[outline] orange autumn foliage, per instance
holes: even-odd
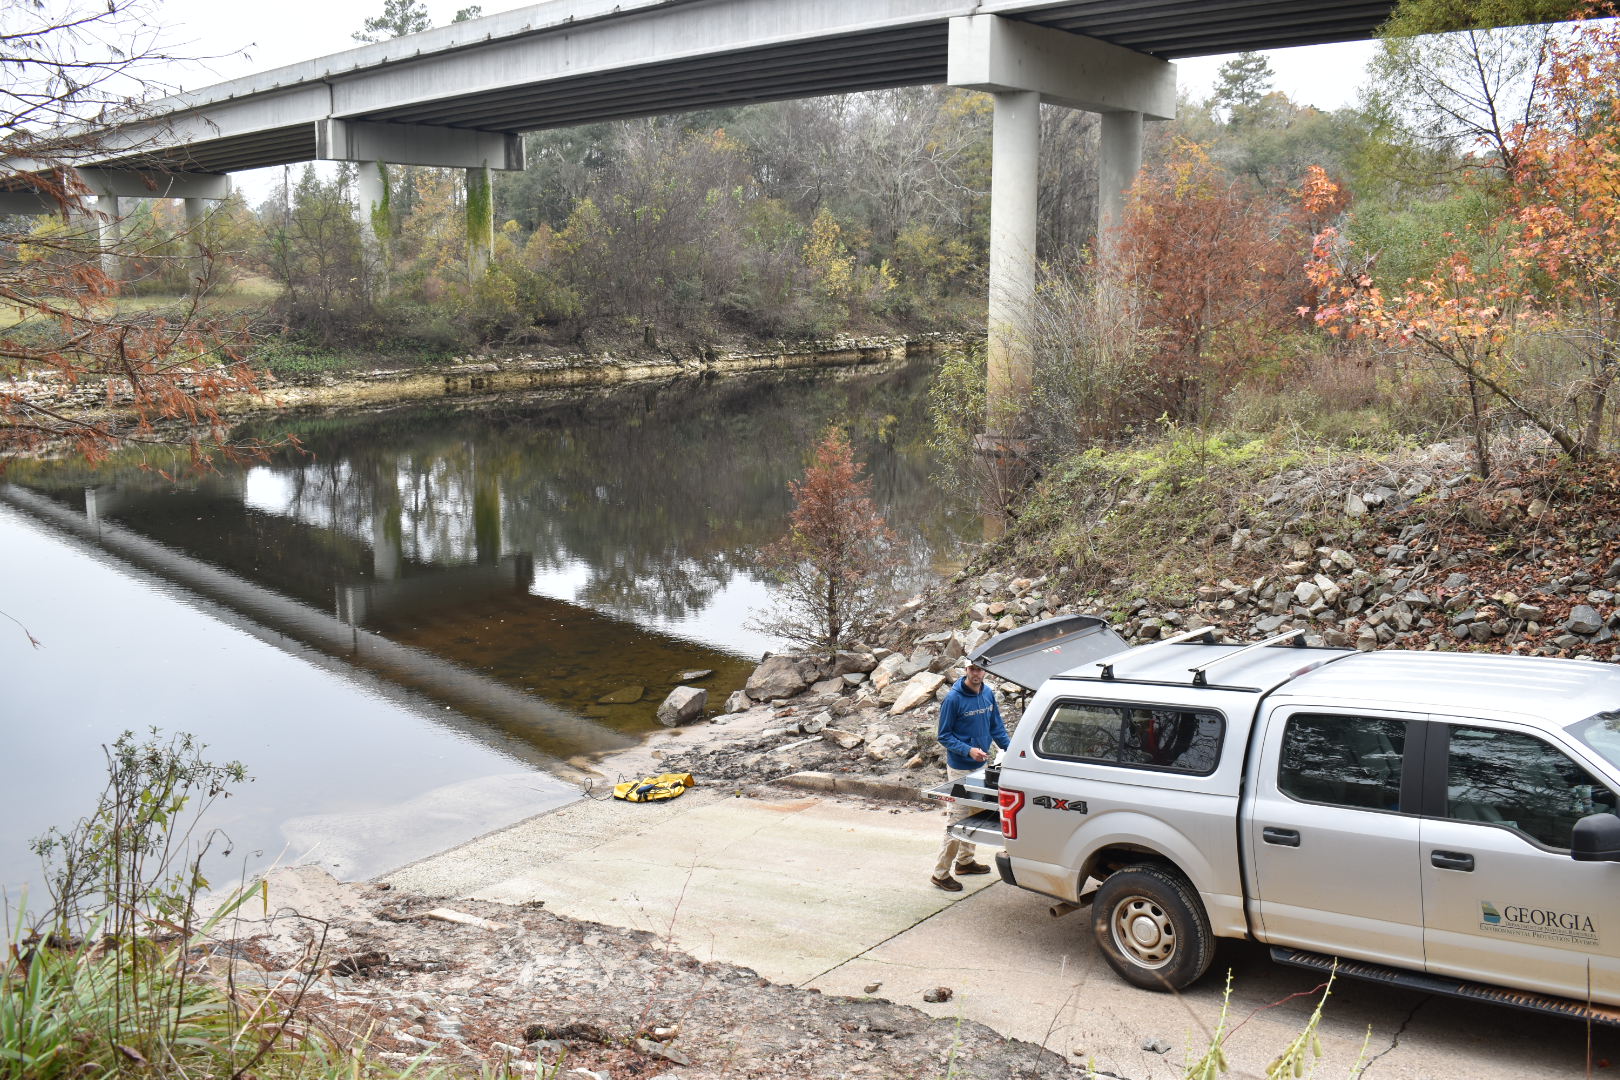
[[[1513,162],[1503,211],[1478,229],[1443,238],[1443,252],[1430,272],[1388,292],[1378,286],[1336,226],[1319,231],[1307,269],[1317,302],[1300,309],[1333,334],[1366,338],[1413,353],[1459,376],[1469,398],[1477,466],[1487,474],[1485,400],[1495,400],[1542,431],[1570,458],[1586,458],[1600,449],[1614,381],[1620,373],[1620,51],[1620,30],[1610,18],[1579,21],[1571,35],[1548,41],[1548,71],[1538,123],[1515,127],[1510,136]],[[1532,335],[1556,335],[1576,356],[1573,375],[1546,370],[1543,353],[1526,347]]]
[[[1302,201],[1278,205],[1226,174],[1201,145],[1182,140],[1164,165],[1146,172],[1132,189],[1128,215],[1106,260],[1124,279],[1134,281],[1144,292],[1143,322],[1157,341],[1151,374],[1159,411],[1176,418],[1194,418],[1261,361],[1275,355],[1277,340],[1295,325],[1298,266],[1308,248],[1312,221],[1328,211],[1323,199],[1344,201],[1344,195],[1335,186],[1330,194],[1319,190],[1326,174],[1306,178],[1313,211]]]
[[[788,483],[795,500],[788,534],[765,550],[765,563],[777,581],[777,614],[759,622],[759,628],[797,643],[832,651],[853,644],[886,598],[886,584],[899,562],[897,539],[870,498],[871,479],[863,477],[847,437],[834,426],[824,434],[802,479]]]

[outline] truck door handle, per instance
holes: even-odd
[[[1300,835],[1298,830],[1273,827],[1264,827],[1262,833],[1263,840],[1267,843],[1281,846],[1296,847],[1300,846]]]
[[[1470,872],[1474,871],[1474,858],[1471,854],[1439,850],[1433,850],[1431,854],[1431,864],[1439,868]]]

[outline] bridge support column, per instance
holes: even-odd
[[[525,168],[522,137],[511,133],[422,125],[364,122],[331,117],[315,122],[316,158],[357,162],[361,180],[360,197],[363,228],[367,223],[366,208],[387,207],[388,181],[383,163],[466,169],[469,275],[475,278],[487,269],[493,240],[493,211],[490,181],[490,169],[519,170]],[[372,226],[372,241],[383,256],[387,254],[386,214],[378,214]],[[368,174],[380,177],[380,189],[365,186],[372,181]]]
[[[1029,389],[1031,378],[1031,345],[1026,330],[1027,314],[1035,292],[1037,227],[1040,94],[1032,91],[994,93],[989,252],[986,422],[991,436],[1004,432]]]
[[[367,266],[372,269],[376,291],[381,295],[386,295],[389,272],[388,261],[388,245],[391,235],[390,206],[390,187],[387,163],[376,160],[356,161],[356,187],[359,223],[363,256]]]
[[[161,199],[179,198],[186,201],[188,223],[192,221],[193,205],[205,200],[222,200],[230,195],[230,178],[223,174],[127,170],[86,167],[76,170],[78,178],[95,201],[93,209],[85,202],[87,233],[92,230],[98,235],[101,252],[101,270],[111,278],[120,278],[124,272],[123,259],[119,254],[122,238],[122,198]],[[35,195],[24,195],[39,200],[41,210],[48,212],[61,209],[54,200]],[[14,210],[10,212],[30,212],[19,208]]]
[[[1170,63],[1092,38],[988,14],[952,17],[949,27],[947,84],[990,93],[994,100],[987,344],[986,431],[976,446],[994,464],[999,501],[1017,485],[1026,449],[1018,421],[1032,382],[1033,346],[1030,324],[1036,284],[1039,127],[1039,105],[1046,103],[1104,113],[1101,214],[1118,221],[1124,192],[1140,167],[1142,118],[1172,118],[1175,110],[1175,72]]]
[[[101,272],[109,278],[117,280],[123,277],[123,261],[119,251],[122,241],[122,210],[120,196],[113,194],[101,194],[96,197],[95,223],[99,238]]]
[[[474,166],[465,169],[465,205],[468,252],[467,267],[470,282],[477,282],[487,272],[493,253],[494,216],[492,182],[492,170],[487,166]]]
[[[202,281],[210,275],[210,259],[206,234],[208,207],[206,200],[198,198],[184,198],[183,203],[187,235],[191,254],[191,276],[194,281]]]
[[[1100,147],[1098,168],[1099,202],[1098,240],[1099,247],[1109,242],[1109,234],[1123,222],[1126,203],[1126,194],[1141,170],[1144,118],[1140,112],[1123,111],[1100,114]]]

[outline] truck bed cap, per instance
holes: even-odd
[[[1304,631],[1293,631],[1259,642],[1237,645],[1213,644],[1214,626],[1185,631],[1171,638],[1132,648],[1098,616],[1074,615],[1049,619],[997,635],[972,652],[969,659],[986,667],[992,674],[1034,691],[1050,678],[1108,681],[1267,691],[1314,667],[1350,655],[1350,650],[1300,647]]]
[[[1030,690],[1038,688],[1046,679],[1083,663],[1128,649],[1128,643],[1110,628],[1106,620],[1097,616],[1071,615],[1048,619],[996,635],[972,652],[969,659],[982,665],[993,674]]]
[[[1079,680],[1185,686],[1207,686],[1212,689],[1238,689],[1262,692],[1271,690],[1308,671],[1354,656],[1353,650],[1282,645],[1256,649],[1249,644],[1233,645],[1186,642],[1156,646],[1143,646],[1107,658],[1112,677],[1106,676],[1101,663],[1085,664],[1062,673],[1058,678]],[[1196,673],[1198,668],[1206,669],[1207,682],[1200,682]]]

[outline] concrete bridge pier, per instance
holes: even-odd
[[[1110,242],[1110,233],[1123,222],[1127,192],[1140,172],[1143,148],[1144,118],[1141,113],[1132,111],[1100,113],[1098,245]]]
[[[211,271],[208,261],[211,257],[206,233],[209,202],[199,198],[184,198],[183,202],[185,227],[192,258],[192,281],[199,281],[207,277]]]
[[[487,272],[493,253],[494,224],[492,171],[487,165],[466,168],[464,184],[466,227],[468,247],[467,265],[470,280],[475,282]]]
[[[100,265],[103,274],[110,279],[120,279],[123,275],[122,259],[118,252],[122,245],[123,210],[120,197],[114,194],[102,193],[95,196],[95,207],[91,220],[98,237],[98,243],[101,250]]]
[[[30,215],[71,213],[77,226],[98,237],[102,271],[114,279],[122,277],[122,260],[117,251],[122,239],[123,200],[133,198],[162,199],[177,198],[185,201],[187,225],[196,232],[205,211],[205,203],[229,198],[230,178],[224,173],[193,173],[152,170],[129,170],[85,167],[76,171],[88,194],[85,199],[66,207],[56,198],[36,190],[0,191],[0,213]]]
[[[1030,369],[1025,342],[1025,321],[1036,288],[1039,133],[1040,94],[1032,91],[1009,91],[993,93],[992,179],[988,279],[987,391],[987,434],[1002,433],[1013,418],[1000,415],[997,406],[1022,401],[1030,389]]]
[[[986,431],[980,449],[1004,462],[1019,454],[1018,413],[1030,387],[1033,355],[1028,327],[1036,280],[1036,209],[1038,197],[1039,104],[1047,102],[1102,114],[1099,214],[1102,229],[1121,221],[1125,193],[1140,168],[1143,120],[1173,118],[1175,111],[1175,74],[1173,64],[1091,38],[992,15],[970,15],[950,19],[947,84],[988,92],[994,99],[990,244]]]
[[[383,161],[361,160],[356,163],[356,180],[357,210],[362,252],[366,265],[378,268],[377,288],[383,295],[387,293],[388,245],[391,235],[389,216],[390,189],[387,165]]]
[[[473,281],[488,269],[494,239],[491,170],[520,170],[525,167],[521,136],[512,133],[425,125],[368,122],[329,118],[316,122],[317,159],[357,162],[359,216],[362,235],[372,251],[383,254],[386,242],[388,191],[387,164],[465,169],[469,276]]]
[[[125,199],[180,199],[185,203],[187,226],[193,230],[193,243],[199,238],[205,203],[229,198],[230,179],[226,174],[173,172],[95,168],[78,169],[79,177],[94,198],[93,217],[88,226],[98,231],[101,250],[101,269],[110,279],[122,278],[125,269],[121,253]],[[40,212],[55,212],[61,208],[52,201],[41,200]]]

